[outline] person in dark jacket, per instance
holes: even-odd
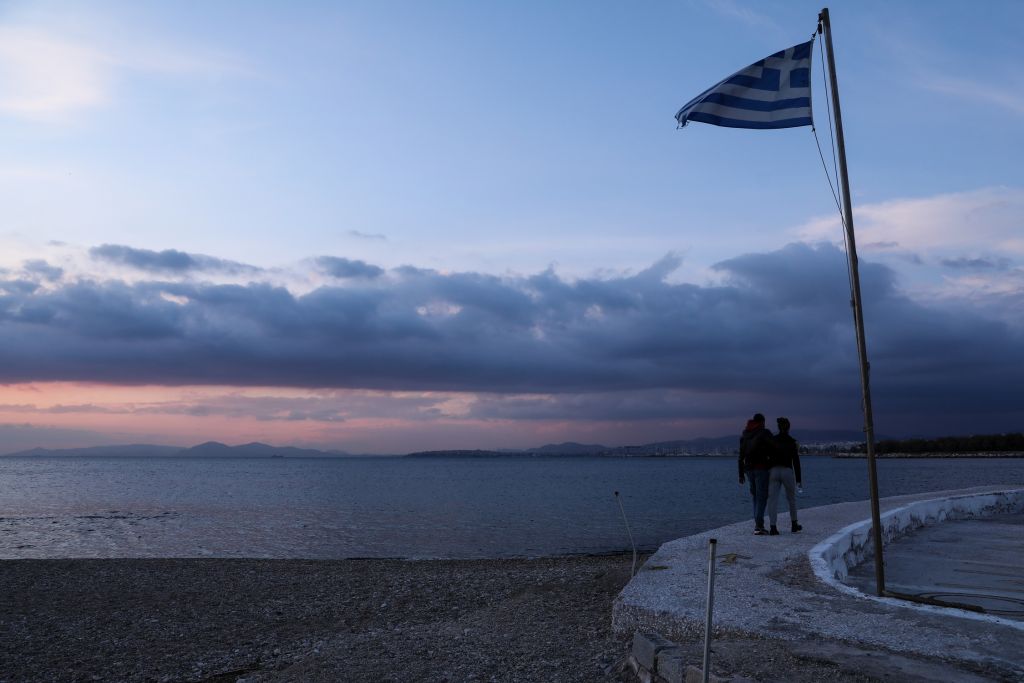
[[[767,506],[770,524],[770,535],[778,535],[777,522],[778,501],[780,488],[785,488],[789,507],[792,533],[799,532],[802,528],[797,519],[796,487],[802,486],[801,473],[797,441],[789,434],[790,422],[786,417],[777,417],[778,433],[774,438],[775,446],[769,476],[769,490]]]
[[[755,527],[754,535],[767,535],[764,525],[764,515],[768,497],[770,464],[774,448],[773,436],[765,426],[765,417],[758,412],[748,422],[740,438],[739,466],[739,481],[741,485],[749,481]]]

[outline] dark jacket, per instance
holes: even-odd
[[[773,437],[770,431],[761,424],[749,421],[740,438],[740,444],[738,464],[740,477],[744,477],[744,472],[748,470],[764,470],[769,469],[774,449]]]
[[[775,445],[775,450],[772,460],[772,466],[780,466],[792,468],[794,471],[795,479],[798,483],[802,481],[801,476],[800,462],[798,452],[798,444],[792,436],[788,433],[781,432],[774,437]]]

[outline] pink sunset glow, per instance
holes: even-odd
[[[624,436],[650,441],[703,427],[713,431],[732,427],[714,420],[684,423],[677,420],[581,422],[555,418],[527,420],[476,416],[481,403],[488,401],[473,393],[399,392],[208,386],[123,386],[93,383],[35,382],[0,385],[0,423],[8,428],[3,453],[35,447],[53,448],[118,443],[146,443],[189,446],[213,439],[235,445],[252,441],[342,450],[355,453],[403,453],[418,450],[461,448],[530,448],[571,437],[579,441],[619,444]],[[548,397],[529,396],[533,402]]]

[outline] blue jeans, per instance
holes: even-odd
[[[766,469],[763,470],[755,469],[746,470],[745,475],[749,483],[750,491],[752,498],[752,510],[756,528],[760,529],[764,529],[764,516],[768,498],[770,475],[770,471]]]

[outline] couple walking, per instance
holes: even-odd
[[[765,417],[758,412],[748,423],[740,438],[739,471],[739,484],[748,480],[752,498],[755,527],[754,535],[778,535],[777,522],[778,499],[780,488],[785,488],[789,507],[792,533],[798,532],[803,528],[797,521],[796,487],[801,485],[801,474],[797,443],[789,433],[790,423],[786,417],[777,417],[778,435],[773,435],[765,426]],[[766,531],[764,525],[764,514],[767,506],[771,531]]]

